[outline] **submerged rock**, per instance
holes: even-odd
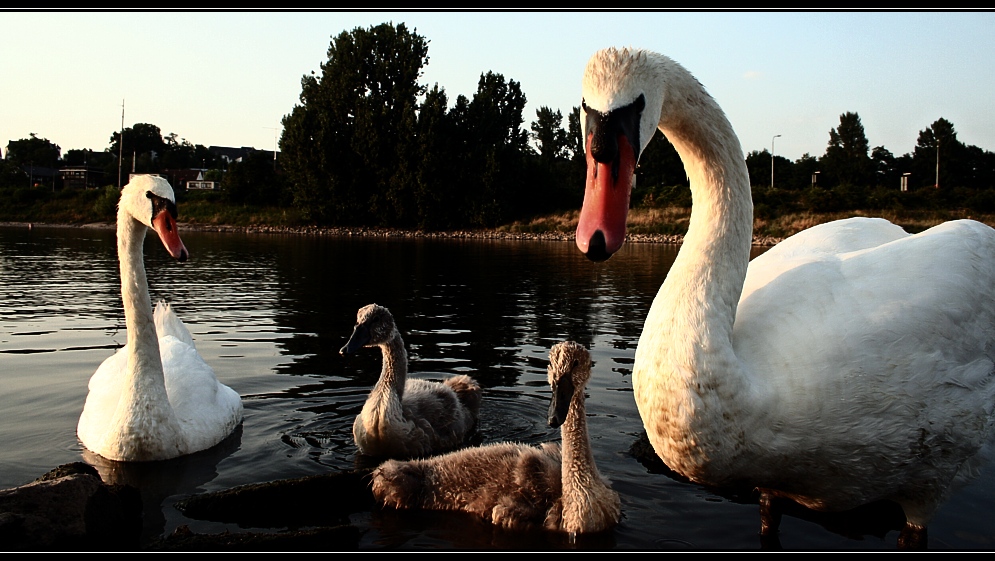
[[[129,486],[104,484],[96,469],[82,462],[76,462],[58,467],[28,484],[0,491],[0,543],[5,551],[129,551],[139,549],[142,526],[142,503],[137,489]]]

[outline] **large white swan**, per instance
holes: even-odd
[[[474,379],[466,375],[451,376],[442,382],[408,377],[408,358],[403,339],[389,310],[384,306],[370,304],[359,309],[352,336],[340,350],[341,355],[351,354],[363,347],[380,347],[383,359],[381,374],[353,425],[354,440],[360,452],[366,455],[381,458],[411,458],[449,451],[465,443],[474,432],[477,426],[482,390]]]
[[[89,391],[77,428],[78,437],[87,449],[109,459],[119,461],[153,461],[169,459],[210,448],[231,434],[243,419],[243,406],[239,394],[218,381],[212,368],[199,356],[189,332],[168,304],[160,302],[153,313],[143,259],[143,244],[148,228],[154,230],[172,257],[184,262],[189,255],[177,232],[174,191],[164,178],[142,174],[134,178],[122,189],[118,206],[117,239],[123,301],[128,343],[101,364],[89,381]]]
[[[604,531],[615,526],[621,518],[620,498],[598,471],[590,446],[585,414],[585,388],[591,374],[591,358],[588,350],[576,342],[566,341],[554,345],[549,354],[548,379],[553,392],[547,418],[551,427],[561,427],[562,444],[547,443],[537,446],[511,442],[499,442],[464,449],[430,458],[407,461],[389,460],[375,469],[372,476],[372,490],[379,503],[394,508],[463,511],[477,516],[497,526],[518,530],[539,528],[566,533],[572,542],[578,534]]]
[[[666,56],[641,50],[607,49],[594,54],[585,69],[581,120],[587,151],[587,187],[577,231],[576,245],[594,261],[607,259],[622,246],[635,164],[658,126],[681,155],[691,185],[694,209],[680,252],[652,304],[639,339],[632,376],[636,403],[654,450],[670,468],[693,481],[716,486],[747,484],[761,489],[762,534],[775,533],[778,517],[770,509],[772,497],[786,497],[815,510],[843,510],[881,499],[893,500],[903,507],[908,522],[899,537],[899,546],[925,546],[927,523],[955,484],[975,476],[991,441],[995,398],[995,229],[974,221],[958,219],[912,236],[885,220],[856,218],[821,225],[791,237],[749,263],[752,233],[752,204],[749,177],[738,138],[719,106],[690,73]]]

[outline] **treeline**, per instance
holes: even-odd
[[[202,145],[194,145],[172,133],[163,137],[158,127],[144,122],[112,134],[107,151],[70,150],[61,158],[59,146],[37,136],[9,143],[0,173],[0,188],[23,189],[25,165],[101,167],[114,186],[120,169],[148,174],[176,168],[209,168],[207,179],[220,181],[222,198],[232,204],[293,207],[309,223],[439,229],[490,227],[558,211],[580,208],[585,170],[578,106],[564,116],[559,110],[541,106],[526,130],[524,110],[527,100],[519,82],[490,71],[481,74],[473,97],[459,96],[451,102],[443,87],[419,82],[428,58],[428,40],[403,25],[383,24],[333,36],[320,72],[302,77],[300,100],[284,118],[277,160],[262,150],[237,162],[226,163]],[[870,148],[859,115],[844,112],[837,128],[831,129],[825,155],[792,161],[763,150],[746,153],[758,216],[798,211],[831,212],[860,209],[968,208],[981,212],[995,211],[995,153],[959,142],[953,124],[942,118],[920,132],[914,152],[897,157],[882,146]],[[690,206],[690,193],[682,163],[670,143],[659,132],[640,160],[633,206]]]
[[[319,223],[412,227],[432,229],[491,226],[580,204],[583,176],[583,153],[562,128],[562,113],[542,107],[528,132],[523,128],[526,97],[519,83],[493,71],[482,74],[472,100],[460,94],[452,105],[444,89],[437,84],[430,88],[418,81],[428,60],[428,40],[400,25],[381,24],[368,30],[358,29],[334,37],[320,75],[304,76],[299,104],[283,120],[284,130],[280,145],[287,182],[295,205],[310,219]],[[579,139],[578,113],[570,115],[570,127]]]

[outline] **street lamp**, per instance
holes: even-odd
[[[771,159],[771,187],[773,190],[774,184],[774,139],[781,136],[780,134],[772,136]]]
[[[262,127],[274,130],[274,146],[273,159],[274,171],[276,171],[277,159],[277,153],[278,143],[277,143],[279,127]]]
[[[939,155],[940,141],[938,137],[936,140],[936,178],[934,187],[939,189]]]

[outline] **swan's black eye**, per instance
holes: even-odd
[[[638,163],[641,147],[639,129],[640,121],[645,105],[645,96],[641,94],[634,101],[625,106],[613,109],[604,113],[586,108],[585,129],[590,136],[590,152],[595,161],[606,164],[611,163],[613,175],[616,179],[619,167],[619,138],[624,138],[633,151],[634,160]]]
[[[167,211],[172,217],[176,221],[178,214],[175,203],[164,197],[156,195],[150,191],[146,191],[146,197],[151,200],[152,208],[152,218],[156,217],[160,212]]]

